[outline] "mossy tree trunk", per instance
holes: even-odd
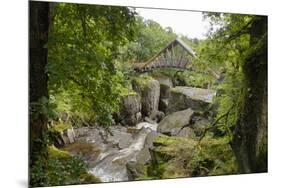
[[[43,2],[38,2],[30,1],[29,6],[29,101],[31,106],[34,102],[38,102],[40,98],[44,97],[48,98],[47,81],[47,75],[45,71],[45,68],[47,64],[47,58],[48,52],[45,46],[48,40],[49,16],[49,3]],[[34,119],[34,115],[29,112],[30,128],[29,126],[30,140],[30,152],[31,166],[35,159],[45,151],[46,147],[43,141],[43,134],[47,127],[47,119],[46,115],[42,114],[35,118]]]
[[[239,111],[239,114],[235,129],[232,143],[232,147],[236,156],[241,174],[243,173],[267,172],[267,127],[268,125],[267,120],[268,114],[267,103],[268,105],[267,96],[268,96],[267,89],[267,16],[255,16],[250,31],[250,44],[253,50],[243,64],[243,69],[245,78],[242,98]]]

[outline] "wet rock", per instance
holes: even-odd
[[[126,128],[121,126],[113,126],[109,128],[112,135],[110,133],[107,138],[107,142],[110,142],[117,145],[121,149],[128,147],[133,141],[132,135],[128,133],[127,132]]]
[[[132,82],[133,89],[141,96],[141,101],[142,107],[141,111],[143,116],[148,116],[150,115],[152,111],[154,111],[158,110],[159,105],[160,91],[160,85],[158,81],[150,77],[140,77]]]
[[[155,124],[157,123],[148,117],[145,117],[144,120],[145,121],[151,124]]]
[[[140,97],[137,93],[133,92],[129,93],[129,94],[122,96],[120,112],[120,117],[119,117],[123,122],[123,124],[128,125],[134,125],[140,121],[141,119],[141,99]]]
[[[172,87],[167,112],[170,113],[185,109],[190,108],[197,111],[206,111],[210,108],[212,101],[213,97],[215,96],[215,92],[211,90],[198,88],[186,87],[178,87],[180,86],[173,88]]]
[[[154,123],[142,122],[136,125],[136,129],[138,129],[147,128],[152,130],[155,131],[157,130],[157,127],[158,125]]]
[[[194,111],[189,108],[189,109],[172,113],[165,117],[159,124],[157,130],[158,132],[171,135],[171,133],[175,128],[179,129],[189,124],[192,116]]]
[[[130,180],[130,178],[127,171],[127,164],[131,162],[138,162],[138,160],[142,159],[142,161],[146,161],[146,157],[144,156],[147,156],[143,150],[144,149],[146,148],[145,145],[146,138],[148,134],[151,130],[143,128],[135,135],[134,136],[133,141],[129,147],[120,150],[109,154],[92,166],[90,170],[90,173],[100,178],[102,182],[109,182],[126,181]]]

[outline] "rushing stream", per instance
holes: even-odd
[[[110,153],[109,153],[101,159],[98,163],[91,168],[90,172],[101,179],[101,181],[106,182],[126,181],[129,180],[128,177],[126,166],[127,163],[131,161],[136,161],[138,153],[143,149],[144,149],[146,137],[151,130],[147,128],[142,128],[138,133],[134,139],[133,143],[127,148],[121,149],[121,150]]]
[[[156,134],[157,124],[152,124],[145,122],[143,122],[134,127],[127,128],[119,126],[109,128],[113,135],[101,136],[106,132],[101,128],[79,128],[75,130],[77,139],[83,142],[89,143],[99,147],[100,153],[94,160],[90,158],[88,161],[90,165],[89,172],[99,178],[103,182],[107,182],[126,181],[130,180],[127,170],[127,164],[130,162],[142,162],[144,163],[150,160],[150,155],[148,149],[148,147],[152,145],[152,140],[148,138]],[[133,128],[134,132],[131,133],[127,130],[132,130]]]

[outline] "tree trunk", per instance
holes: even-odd
[[[268,114],[267,103],[268,105],[267,96],[268,96],[267,89],[267,16],[255,16],[250,31],[250,46],[255,49],[244,63],[243,68],[245,78],[243,95],[240,108],[240,114],[237,121],[234,132],[234,136],[232,142],[232,147],[237,159],[239,167],[241,173],[267,172],[267,127],[268,123],[267,120]]]
[[[49,16],[49,3],[43,2],[38,2],[30,1],[29,12],[29,98],[30,106],[32,109],[32,104],[39,101],[40,98],[44,97],[48,98],[47,81],[47,75],[45,69],[47,62],[47,58],[48,52],[45,46],[48,40]],[[47,117],[43,114],[38,114],[40,115],[37,117],[33,115],[40,112],[29,113],[30,127],[29,131],[30,137],[30,149],[31,165],[38,156],[42,154],[45,150],[46,146],[43,142],[43,136],[44,132],[47,128]]]

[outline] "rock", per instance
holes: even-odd
[[[120,112],[120,116],[119,118],[124,121],[123,123],[130,126],[134,125],[140,121],[141,119],[141,101],[140,97],[137,93],[133,92],[129,93],[129,94],[122,96]]]
[[[155,79],[157,79],[160,84],[160,95],[159,106],[159,110],[165,113],[166,113],[167,108],[168,106],[170,95],[170,91],[173,86],[172,80],[168,77],[160,76],[162,77],[155,77]]]
[[[169,99],[160,99],[159,104],[159,110],[165,113],[167,112],[168,105],[169,101]]]
[[[138,163],[135,161],[131,161],[126,164],[126,165],[128,176],[128,178],[130,181],[135,180],[139,177],[141,177],[145,176],[147,172],[146,173],[146,169],[143,164],[139,163]]]
[[[152,131],[148,133],[145,141],[145,148],[152,148],[153,146],[153,144],[155,140],[159,133],[156,132],[156,131]]]
[[[195,136],[201,136],[205,129],[211,124],[210,120],[207,119],[201,116],[195,115],[197,116],[192,117],[192,122],[193,122],[191,126],[191,128],[195,131],[193,132],[197,135]]]
[[[75,133],[73,129],[74,128],[71,128],[67,129],[63,131],[60,132],[60,139],[57,140],[60,140],[59,143],[61,146],[70,144],[74,142],[75,140]]]
[[[73,128],[69,129],[67,129],[66,134],[69,140],[69,143],[73,143],[75,140],[75,134]]]
[[[154,123],[140,122],[142,123],[137,124],[136,127],[138,129],[142,129],[144,126],[144,128],[148,128],[154,131],[158,130],[157,129],[157,127],[158,125]]]
[[[162,76],[158,76],[160,77],[153,77],[159,82],[160,86],[160,99],[168,99],[170,96],[170,90],[173,86],[173,84],[171,78]]]
[[[145,117],[144,120],[149,123],[151,124],[155,124],[157,123],[148,117]]]
[[[108,134],[106,141],[119,146],[117,147],[120,149],[121,149],[125,148],[130,146],[130,145],[133,141],[132,135],[128,133],[126,128],[122,126],[113,126],[109,128],[109,129],[112,134]]]
[[[82,127],[74,129],[74,132],[77,137],[82,137],[87,135],[88,133],[89,135],[89,128],[87,127]]]
[[[143,116],[148,116],[150,115],[152,111],[154,111],[158,110],[159,105],[160,91],[160,85],[158,81],[150,77],[142,77],[135,79],[132,83],[133,88],[141,97],[141,101],[142,107],[141,111]]]
[[[130,176],[128,174],[128,165],[126,164],[129,164],[133,162],[138,163],[138,159],[139,160],[143,162],[148,160],[150,160],[146,158],[149,157],[143,149],[147,148],[146,147],[145,143],[147,135],[151,132],[151,130],[143,128],[139,130],[133,138],[133,141],[129,147],[120,150],[112,153],[108,154],[95,164],[91,166],[90,165],[90,170],[89,172],[96,176],[100,178],[102,182],[111,182],[126,181],[130,180]]]
[[[152,111],[149,117],[151,120],[158,123],[159,122],[164,118],[165,114],[163,112],[156,110],[158,111]]]
[[[190,108],[197,111],[206,111],[209,109],[212,102],[213,97],[215,96],[215,92],[211,90],[198,88],[186,87],[176,87],[171,89],[171,95],[170,95],[168,107],[167,112],[170,113],[185,109]]]
[[[192,128],[188,127],[184,127],[184,128],[180,130],[180,132],[176,135],[178,136],[190,138],[194,139],[196,136]]]
[[[181,128],[184,126],[188,125],[190,122],[191,118],[193,114],[193,110],[189,109],[181,111],[175,112],[165,117],[159,124],[157,130],[158,132],[167,134],[171,134],[171,131],[176,128]]]
[[[172,79],[170,77],[164,76],[155,76],[154,79],[155,79],[161,84],[159,85],[163,85],[171,88],[173,87]]]

